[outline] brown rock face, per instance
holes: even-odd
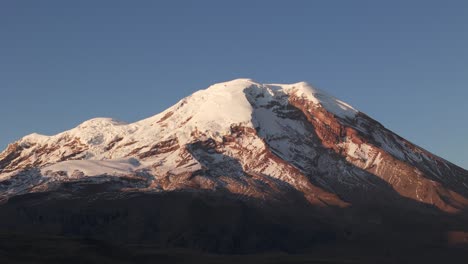
[[[14,143],[9,145],[5,151],[1,154],[0,155],[0,170],[3,172],[10,172],[14,170],[15,170],[15,164],[19,163],[18,161],[14,162],[21,154],[21,152],[23,149],[18,143]]]
[[[152,146],[148,151],[138,154],[139,159],[144,159],[159,154],[171,152],[177,150],[180,146],[178,145],[178,141],[175,137],[175,139],[171,139],[164,141],[158,143]]]
[[[31,168],[40,167],[45,165],[68,160],[78,160],[84,158],[84,153],[88,148],[88,146],[84,144],[77,138],[64,137],[61,141],[56,144],[52,145],[47,144],[41,145],[33,143],[20,144],[18,143],[11,144],[0,156],[0,173],[5,173],[23,170]]]
[[[405,157],[414,156],[424,157],[428,161],[441,167],[449,168],[453,171],[460,171],[454,165],[450,164],[388,131],[375,121],[363,114],[358,115],[357,120],[343,120],[322,108],[316,106],[301,98],[292,97],[289,102],[304,114],[308,122],[313,125],[315,133],[325,148],[330,149],[353,165],[383,180],[402,196],[421,202],[433,205],[444,211],[453,213],[458,212],[468,205],[468,193],[465,188],[462,193],[455,192],[458,188],[449,186],[451,182],[463,183],[467,181],[468,174],[466,172],[447,177],[448,175],[437,174],[426,169],[424,162],[415,162]],[[377,141],[375,135],[381,135],[392,142],[392,144],[402,146],[401,150],[404,158],[393,155],[385,150],[381,142]],[[362,148],[362,146],[366,146],[366,150],[358,158],[352,154]]]

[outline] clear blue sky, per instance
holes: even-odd
[[[158,113],[182,98],[213,83],[241,77],[252,78],[260,82],[289,82],[307,81],[347,102],[376,119],[405,138],[463,167],[468,167],[468,1],[252,1],[96,1],[47,1],[11,1],[0,1],[0,148],[29,133],[53,134],[71,128],[92,117],[112,117],[131,122]]]

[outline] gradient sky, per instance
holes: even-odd
[[[156,114],[188,95],[214,83],[242,77],[251,78],[263,83],[287,83],[306,81],[349,103],[407,139],[463,167],[468,167],[468,1],[218,1],[84,1],[7,1],[0,1],[0,140],[0,148],[32,132],[51,135],[73,127],[92,117],[112,117],[131,122]]]

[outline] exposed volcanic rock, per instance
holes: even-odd
[[[16,169],[15,168],[14,166],[16,164],[12,162],[19,158],[23,149],[18,143],[14,143],[9,145],[5,151],[0,154],[0,170],[3,172],[10,172]]]
[[[173,138],[175,139],[171,139],[160,142],[154,145],[148,150],[142,153],[139,153],[138,156],[141,159],[143,159],[159,154],[171,152],[177,150],[179,147],[177,138]]]
[[[349,163],[382,179],[389,184],[402,196],[433,205],[446,212],[456,212],[468,206],[468,199],[450,189],[446,189],[440,181],[441,176],[429,171],[423,172],[424,166],[407,158],[409,156],[416,156],[421,159],[432,159],[434,163],[440,162],[445,165],[440,159],[403,139],[396,136],[375,121],[362,114],[351,120],[347,119],[343,120],[322,108],[318,107],[305,99],[292,96],[290,100],[291,104],[301,110],[314,127],[317,136],[325,148],[331,149],[336,153],[345,158]],[[403,154],[399,156],[385,150],[389,145],[377,140],[384,139],[391,142],[391,146],[405,146],[398,149]],[[466,174],[452,175],[447,180],[452,182],[456,181],[460,184],[467,180]],[[462,188],[463,194],[468,197],[467,188]],[[457,166],[452,166],[454,170]],[[384,135],[379,137],[375,135]]]

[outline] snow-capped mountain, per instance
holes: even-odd
[[[368,116],[349,105],[303,82],[292,84],[261,84],[248,79],[237,80],[216,84],[185,98],[162,113],[129,125],[109,118],[91,119],[70,130],[51,136],[31,134],[11,144],[0,155],[0,197],[4,200],[23,194],[55,190],[64,184],[112,182],[120,192],[164,192],[178,190],[222,190],[237,195],[259,199],[287,200],[290,190],[301,193],[310,204],[322,207],[345,207],[359,205],[391,205],[406,207],[414,201],[422,206],[427,205],[449,213],[456,213],[468,206],[468,172],[398,136]]]

